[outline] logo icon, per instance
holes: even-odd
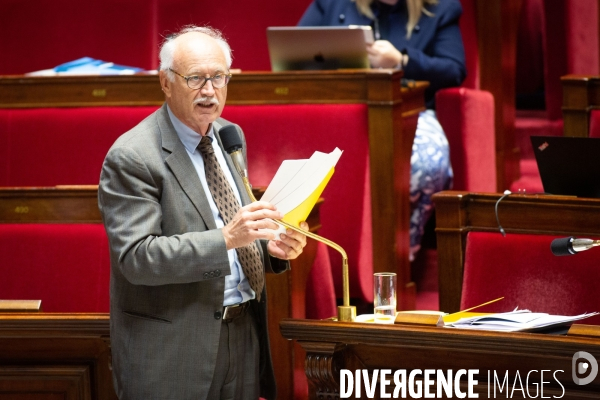
[[[580,385],[586,385],[592,382],[596,377],[598,373],[598,364],[595,358],[589,353],[583,351],[579,351],[574,354],[572,360],[572,377],[575,384]],[[586,375],[588,377],[581,377]]]

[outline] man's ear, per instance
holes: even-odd
[[[173,83],[169,80],[167,76],[167,72],[163,70],[159,70],[159,79],[161,86],[162,91],[164,92],[166,97],[170,98],[171,96],[171,86]]]

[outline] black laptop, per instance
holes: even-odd
[[[543,186],[546,193],[550,194],[583,197],[600,198],[600,138],[552,136],[531,136],[531,140]]]

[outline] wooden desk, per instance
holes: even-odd
[[[110,361],[109,314],[84,314],[0,313],[0,400],[17,399],[46,400],[58,398],[72,400],[108,400],[117,399],[113,388]]]
[[[452,191],[444,191],[434,195],[436,210],[436,225],[438,256],[440,303],[440,310],[447,312],[459,311],[463,279],[464,254],[466,245],[466,236],[469,231],[499,232],[495,214],[495,205],[501,194],[487,194]],[[507,233],[540,234],[584,237],[600,235],[600,199],[580,198],[562,196],[513,194],[503,199],[499,207],[499,216],[502,226]]]
[[[600,109],[600,76],[566,75],[561,78],[563,93],[563,105],[564,135],[575,137],[589,137],[589,127],[590,111],[594,109]]]
[[[488,370],[492,379],[495,370],[501,381],[508,370],[508,384],[511,390],[518,370],[524,387],[529,383],[530,394],[535,394],[534,379],[526,383],[527,373],[537,369],[536,382],[539,386],[539,370],[564,370],[556,375],[565,390],[564,399],[586,399],[597,398],[600,391],[600,374],[589,385],[577,386],[572,381],[572,358],[577,351],[586,351],[600,361],[600,328],[575,324],[567,336],[521,333],[478,332],[437,327],[410,327],[398,325],[384,325],[307,320],[283,320],[280,325],[283,336],[297,341],[307,352],[305,369],[310,385],[309,399],[339,399],[339,379],[341,369],[357,370],[362,369],[372,370],[385,368],[393,370],[404,369],[410,371],[416,369],[436,369],[457,371],[461,369],[478,369],[477,384],[474,391],[481,398],[488,398]],[[562,390],[549,372],[545,374],[544,397],[561,397]],[[521,391],[515,390],[513,398],[523,398]],[[506,390],[496,398],[508,398]],[[461,386],[464,391],[466,382],[461,379]]]
[[[97,200],[97,186],[80,186],[78,187],[29,188],[0,188],[0,223],[102,223]],[[291,271],[279,275],[267,274],[266,279],[268,294],[268,325],[274,368],[280,394],[285,398],[293,398],[294,367],[303,357],[300,349],[295,349],[294,344],[284,339],[279,332],[278,323],[282,318],[299,317],[292,313],[292,302],[304,304],[307,279],[316,254],[317,242],[309,241],[302,255],[291,262]],[[324,200],[320,199],[313,209],[307,220],[312,232],[317,233],[320,227],[320,217],[319,210]],[[255,196],[261,196],[262,189],[255,189]],[[41,319],[52,314],[39,313]],[[4,323],[0,318],[0,331]],[[65,318],[75,318],[75,316],[65,315]],[[0,346],[0,360],[2,357],[2,351]],[[3,400],[2,396],[0,391],[0,400]]]
[[[409,239],[409,191],[410,157],[418,113],[424,109],[424,90],[428,84],[420,81],[410,88],[401,88],[402,71],[384,70],[347,70],[343,71],[310,71],[277,73],[263,72],[235,74],[228,86],[227,104],[234,105],[281,104],[326,104],[345,103],[366,104],[368,109],[372,218],[372,264],[375,272],[397,270],[400,293],[398,305],[399,309],[414,309],[414,286],[411,281],[408,257]],[[161,105],[164,98],[156,75],[133,75],[135,76],[41,77],[5,76],[0,79],[0,108],[11,108]],[[351,267],[356,266],[357,260],[350,260]]]

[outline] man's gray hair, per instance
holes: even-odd
[[[179,32],[166,36],[161,46],[159,54],[160,61],[160,65],[159,69],[165,71],[170,81],[175,80],[175,75],[170,70],[173,66],[173,61],[175,49],[175,45],[174,40],[178,37],[186,33],[193,32],[203,33],[216,40],[218,44],[221,48],[226,58],[227,67],[230,68],[232,63],[232,59],[231,48],[219,30],[208,26],[201,27],[193,25],[186,25]]]

